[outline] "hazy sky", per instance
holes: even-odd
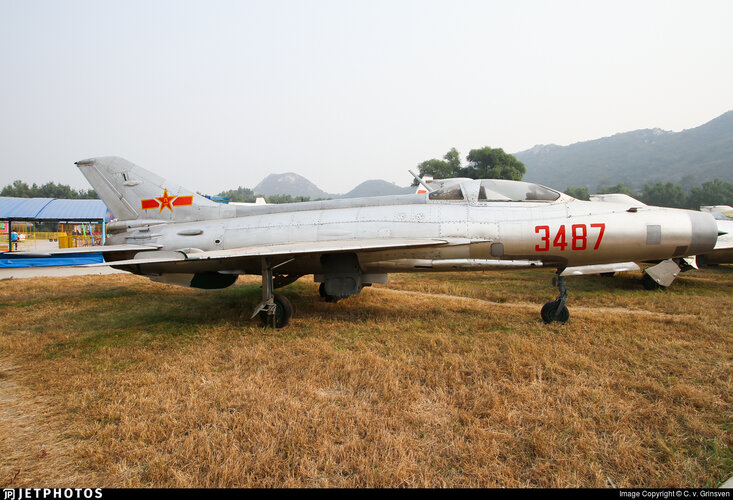
[[[89,187],[72,162],[88,157],[118,155],[200,192],[212,194],[238,185],[252,187],[268,174],[295,171],[329,192],[346,192],[366,179],[382,178],[405,186],[412,182],[407,170],[456,146],[464,158],[470,149],[491,145],[514,153],[541,143],[567,144],[636,129],[657,127],[676,131],[700,125],[733,108],[733,0],[718,1],[455,1],[346,0],[260,1],[68,1],[0,0],[0,187],[17,179],[40,183],[52,180],[81,188]]]

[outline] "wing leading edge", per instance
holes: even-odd
[[[260,257],[293,257],[306,254],[319,254],[349,252],[373,252],[387,250],[433,247],[448,245],[450,241],[446,239],[363,239],[359,240],[346,240],[324,241],[255,246],[232,249],[197,252],[175,251],[140,251],[135,258],[98,264],[90,264],[85,267],[138,265],[143,264],[162,264],[184,262],[196,262],[217,260],[224,261],[232,259],[238,259]]]

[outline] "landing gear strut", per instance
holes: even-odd
[[[558,287],[560,294],[556,300],[548,302],[541,308],[541,316],[544,322],[549,324],[556,321],[562,323],[568,322],[569,316],[569,312],[565,304],[568,296],[564,277],[559,274],[563,270],[558,270],[557,276],[553,277],[553,285]]]
[[[262,257],[262,300],[253,313],[252,318],[258,315],[265,327],[270,327],[278,329],[286,326],[292,316],[293,310],[289,300],[284,296],[273,293],[273,266],[269,257]]]

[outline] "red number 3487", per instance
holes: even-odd
[[[570,244],[571,250],[586,250],[588,247],[588,228],[586,224],[576,224],[572,225],[568,236],[565,225],[561,225],[553,238],[551,238],[550,227],[545,225],[535,227],[535,233],[539,234],[541,243],[535,246],[535,251],[549,251],[551,247],[559,248],[563,252]],[[590,225],[590,229],[598,229],[598,235],[592,250],[598,250],[602,240],[605,230],[605,223],[595,223]]]

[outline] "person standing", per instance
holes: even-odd
[[[11,251],[15,250],[17,251],[18,242],[19,236],[18,238],[18,233],[15,231],[11,231]]]

